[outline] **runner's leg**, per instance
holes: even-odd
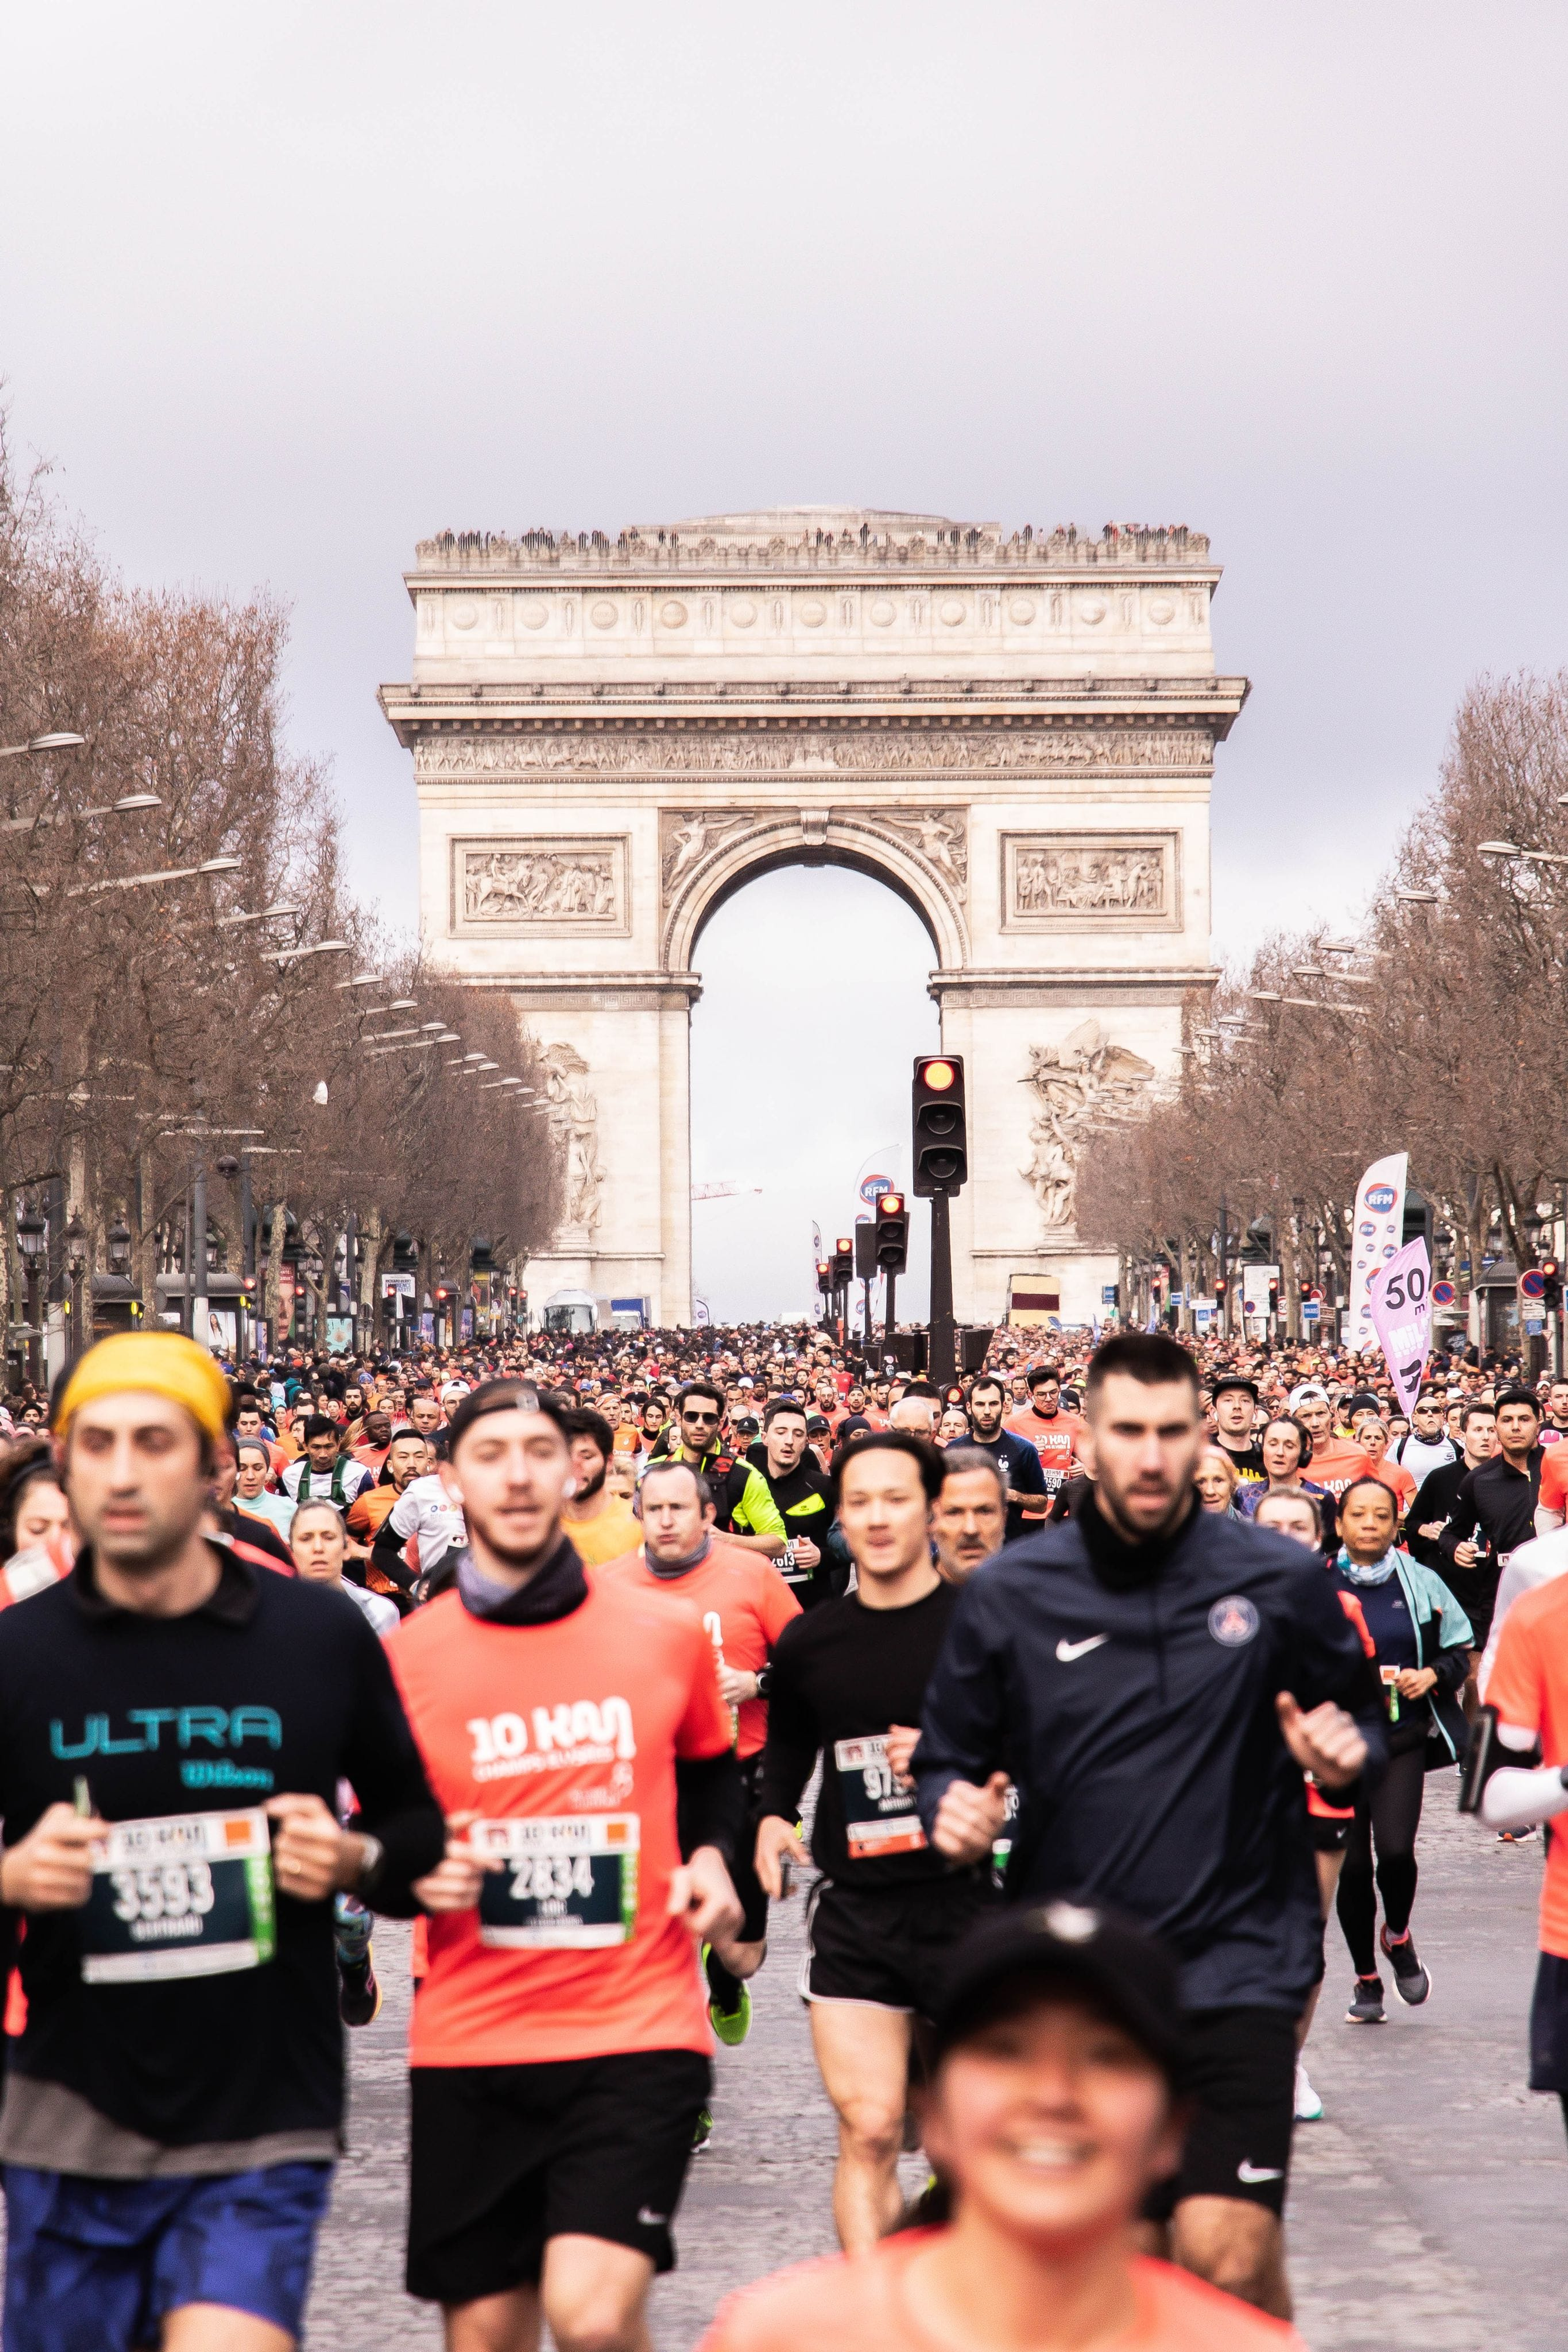
[[[810,2003],[813,2046],[824,2086],[838,2116],[840,2149],[834,2181],[834,2219],[845,2252],[863,2252],[896,2223],[903,2202],[896,2178],[906,2105],[912,2019],[908,2013],[871,2003],[815,1999]]]
[[[213,2304],[191,2304],[172,2309],[164,2319],[161,2352],[292,2352],[299,2340],[284,2329],[245,2311]]]
[[[1264,2208],[1239,2199],[1196,2195],[1183,2200],[1176,2205],[1172,2226],[1173,2260],[1210,2284],[1274,2316],[1288,2319],[1292,2312],[1285,2265],[1283,2229],[1280,2221]]]
[[[649,2352],[645,2305],[655,2269],[650,2258],[630,2248],[587,2235],[564,2234],[549,2239],[546,2252],[539,2297],[557,2352]]]
[[[530,2286],[523,2286],[455,2306],[443,2307],[445,2352],[538,2352],[541,2331],[538,2291]]]

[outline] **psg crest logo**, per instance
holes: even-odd
[[[1259,1630],[1260,1621],[1258,1611],[1252,1602],[1243,1596],[1226,1596],[1215,1603],[1208,1613],[1207,1625],[1211,1636],[1223,1646],[1241,1647],[1253,1639]]]

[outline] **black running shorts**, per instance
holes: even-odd
[[[1530,2065],[1529,2086],[1531,2091],[1568,2095],[1568,1960],[1551,1953],[1540,1952],[1530,2020]]]
[[[812,1892],[807,1916],[807,1948],[800,1969],[800,1990],[804,2000],[846,2001],[928,2016],[933,2015],[953,1948],[977,1916],[997,1900],[990,1885],[972,1875],[952,1876],[860,1891],[823,1878]]]
[[[681,2196],[698,2113],[707,2100],[711,2072],[708,2060],[690,2051],[670,2050],[519,2065],[413,2068],[407,2286],[411,2295],[454,2305],[538,2282],[546,2242],[563,2233],[597,2237],[646,2254],[661,2273],[675,2266],[670,2224]]]
[[[1289,2011],[1239,2006],[1229,2010],[1194,2012],[1186,2021],[1186,2050],[1180,2087],[1195,2108],[1178,2173],[1152,2191],[1144,2208],[1146,2220],[1166,2221],[1180,2200],[1197,2196],[1224,2197],[1260,2205],[1279,2216],[1283,2210],[1293,2126],[1296,2017]]]

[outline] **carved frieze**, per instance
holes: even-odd
[[[1166,929],[1182,927],[1178,833],[1048,832],[1004,833],[1000,841],[1002,926],[1007,930],[1050,931],[1111,929]]]
[[[824,809],[791,811],[772,807],[663,810],[660,818],[661,884],[664,905],[671,906],[691,877],[715,856],[752,833],[777,835],[797,829],[801,841],[819,846],[835,822],[851,824],[857,832],[876,835],[915,855],[945,882],[955,898],[962,902],[967,894],[967,811],[961,806],[929,809],[877,804],[842,810]]]
[[[903,726],[881,723],[872,727],[725,729],[721,726],[594,728],[550,727],[497,736],[439,737],[419,741],[415,751],[416,774],[421,782],[473,776],[527,775],[542,772],[604,774],[737,773],[769,775],[894,772],[1051,773],[1137,769],[1207,771],[1212,758],[1212,735],[1205,729],[1098,726],[1047,727]]]
[[[623,934],[629,927],[626,885],[626,836],[614,835],[580,836],[501,836],[452,839],[450,928],[454,935],[494,932],[505,935],[560,931]]]

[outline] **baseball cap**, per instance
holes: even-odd
[[[1328,1405],[1332,1401],[1326,1388],[1320,1383],[1309,1382],[1299,1385],[1291,1391],[1288,1401],[1288,1409],[1293,1414],[1303,1402],[1320,1402]]]
[[[1259,1399],[1259,1389],[1255,1380],[1239,1373],[1231,1372],[1219,1374],[1211,1383],[1210,1397],[1216,1400],[1224,1392],[1234,1390],[1245,1391],[1256,1404]]]
[[[988,1915],[962,1939],[953,1956],[934,2014],[936,2058],[964,2038],[988,1995],[1009,1980],[1033,1978],[1080,1992],[1098,2002],[1124,2027],[1175,2083],[1183,2057],[1179,1977],[1175,1960],[1165,1946],[1135,1922],[1098,1906],[1058,1898],[1040,1906],[1009,1907]]]

